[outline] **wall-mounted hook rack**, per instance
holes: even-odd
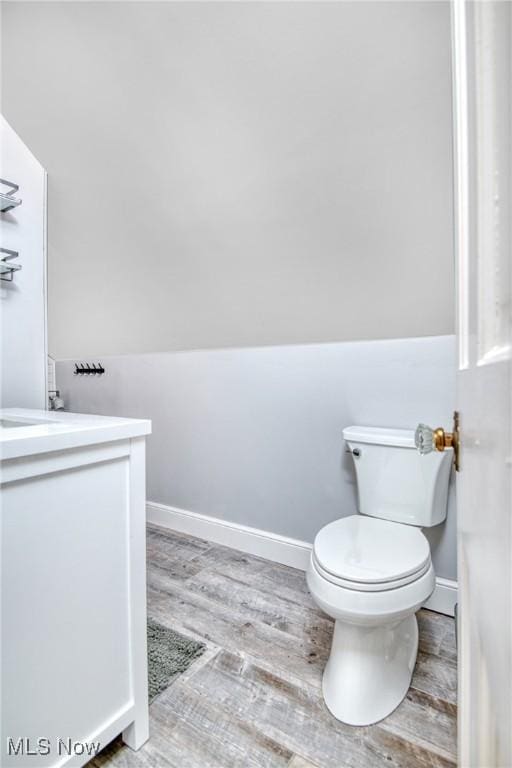
[[[0,247],[0,254],[6,254],[4,255],[0,255],[0,279],[6,281],[12,282],[14,272],[21,270],[22,266],[18,264],[12,264],[8,262],[19,257],[19,252]]]
[[[19,190],[19,186],[12,182],[0,178],[0,184],[6,186],[9,190],[8,192],[0,191],[0,212],[6,212],[22,204],[21,199],[15,197],[15,193]]]
[[[81,364],[75,363],[74,375],[101,375],[105,373],[104,367],[99,363],[98,365],[94,364],[86,363],[88,364],[80,363]]]

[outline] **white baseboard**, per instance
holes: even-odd
[[[305,571],[308,567],[312,545],[306,542],[287,537],[274,533],[226,521],[206,515],[177,508],[154,502],[146,502],[147,522],[200,538]],[[435,591],[424,605],[428,609],[452,616],[454,615],[454,606],[457,601],[457,582],[437,577]]]
[[[455,604],[457,603],[457,594],[458,586],[456,581],[447,579],[440,577],[436,577],[436,586],[433,593],[423,606],[426,608],[453,617],[454,615]]]
[[[148,522],[201,538],[276,562],[303,570],[307,570],[312,544],[270,532],[222,520],[206,515],[188,511],[153,502],[147,502],[146,506]]]

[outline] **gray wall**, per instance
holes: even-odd
[[[446,2],[282,3],[4,3],[3,110],[49,171],[49,349],[58,359],[57,380],[70,410],[152,418],[153,434],[148,441],[148,499],[309,541],[324,523],[356,511],[355,477],[342,447],[341,428],[351,423],[412,427],[419,421],[449,426],[454,397],[453,293],[449,9]],[[455,509],[452,499],[448,522],[429,532],[437,575],[455,578]],[[73,377],[73,362],[85,359],[104,362],[105,377]]]
[[[3,3],[3,112],[49,172],[49,347],[56,357],[427,335],[453,333],[450,63],[448,2],[278,3],[80,3]]]
[[[319,529],[330,521],[356,512],[356,485],[352,458],[343,452],[342,428],[353,423],[411,428],[421,421],[434,425],[450,425],[454,403],[455,379],[455,337],[415,339],[120,356],[101,358],[107,372],[101,377],[73,376],[73,360],[57,363],[57,380],[70,411],[152,418],[153,432],[147,442],[147,499],[311,542]],[[455,506],[452,496],[447,522],[428,531],[437,576],[456,579]]]

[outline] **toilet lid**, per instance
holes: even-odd
[[[402,524],[360,515],[355,515],[340,519],[324,527],[316,536],[313,547],[314,558],[324,571],[342,579],[365,584],[376,584],[394,581],[426,569],[430,562],[430,547],[424,534],[417,528]]]

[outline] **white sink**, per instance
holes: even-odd
[[[40,424],[52,423],[46,420],[15,420],[11,419],[1,418],[0,421],[0,429],[9,429],[23,427],[32,426]]]

